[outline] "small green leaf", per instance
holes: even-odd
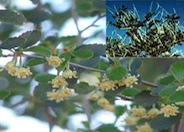
[[[118,129],[113,125],[115,124],[106,124],[99,126],[97,129],[98,132],[118,132]]]
[[[160,91],[159,95],[162,96],[168,97],[173,94],[176,90],[177,86],[171,85],[169,85],[165,87]]]
[[[4,99],[10,95],[10,92],[4,90],[0,90],[0,100],[3,99]]]
[[[123,115],[126,110],[126,107],[124,106],[116,106],[115,109],[115,113],[116,117],[118,117],[122,115]]]
[[[94,56],[94,57],[98,57],[102,55],[105,55],[106,47],[105,45],[99,44],[91,44],[89,45],[85,45],[87,48],[88,49],[92,51]],[[83,46],[84,46],[84,45],[83,44]]]
[[[170,68],[171,72],[177,81],[182,82],[184,82],[184,69],[183,71],[184,67],[184,61],[180,61],[178,62],[177,62],[172,65],[171,66]]]
[[[48,99],[46,95],[48,94],[45,94],[49,91],[52,91],[52,85],[47,83],[48,84],[40,84],[40,83],[35,87],[34,92],[33,96],[34,95],[33,97],[40,100],[41,102],[46,103],[46,102]]]
[[[171,102],[175,102],[184,101],[184,90],[180,90],[182,91],[177,91],[170,96],[169,95],[169,99]]]
[[[34,66],[45,63],[47,61],[43,59],[34,58],[32,58],[28,60],[26,64],[26,66]]]
[[[134,59],[132,63],[130,68],[132,72],[133,71],[136,71],[141,65],[141,60],[137,58],[135,59]]]
[[[89,59],[93,57],[93,52],[91,50],[85,49],[78,49],[80,50],[76,50],[72,52],[72,56],[73,55],[76,57],[83,59]]]
[[[107,69],[106,73],[107,77],[111,80],[120,80],[127,75],[128,71],[127,73],[127,69],[123,68],[125,67],[119,66],[117,67],[112,67]]]
[[[41,37],[41,32],[37,30],[32,30],[34,31],[28,31],[19,36],[19,38],[25,38],[26,40],[26,42],[21,46],[24,48],[25,48],[29,47],[33,45],[39,41]]]
[[[90,129],[90,125],[88,121],[83,121],[82,124],[86,127],[84,128]]]
[[[21,14],[17,12],[15,12],[8,10],[0,10],[0,21],[4,22],[5,23],[16,25],[22,25],[25,21],[25,17]]]
[[[22,12],[28,21],[33,22],[35,24],[39,24],[43,21],[48,19],[49,17],[49,13],[43,10],[38,10],[40,11],[33,9],[31,10],[26,10],[22,11]]]
[[[149,124],[150,124],[153,129],[156,130],[160,131],[165,129],[170,128],[176,123],[180,120],[181,116],[180,115],[178,116],[172,116],[168,118],[167,118],[162,115],[158,115],[158,116],[152,119]]]
[[[57,69],[60,70],[64,70],[64,69],[67,65],[70,60],[71,56],[72,55],[68,52],[64,53],[60,55],[61,60],[63,58],[66,60],[63,62],[62,63]]]
[[[41,55],[47,56],[51,55],[51,51],[48,49],[42,46],[33,46],[35,47],[31,47],[25,50],[26,51],[31,51]]]
[[[157,84],[162,85],[167,85],[175,81],[175,79],[173,75],[169,75],[167,76],[166,76],[157,81]]]
[[[22,46],[26,40],[25,38],[9,38],[0,44],[0,48],[5,49],[10,49]]]
[[[135,104],[141,105],[147,107],[152,107],[152,105],[153,105],[158,101],[158,97],[152,96],[150,95],[150,91],[142,91],[142,92],[136,95],[135,98]]]
[[[136,88],[127,88],[123,90],[122,94],[126,96],[133,97],[142,91]]]
[[[43,74],[38,74],[35,78],[36,81],[40,83],[47,83],[52,80],[52,79],[56,77],[56,75],[49,74],[45,73],[41,73]]]
[[[85,82],[81,82],[81,83],[75,85],[74,90],[75,88],[76,93],[83,94],[87,94],[95,89],[93,88],[95,87],[90,86],[86,83]]]

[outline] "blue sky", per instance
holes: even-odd
[[[123,5],[125,5],[129,10],[133,10],[133,4],[134,4],[140,14],[143,15],[149,12],[149,8],[152,1],[153,0],[144,0],[144,3],[143,0],[130,1],[120,0],[107,0],[107,4],[106,7],[109,8],[114,9],[114,5],[117,9],[119,8]],[[178,1],[174,0],[172,1],[166,0],[168,1],[162,0],[163,1],[155,0],[154,1],[153,8],[153,12],[155,8],[156,10],[156,2],[158,2],[164,9],[170,13],[173,13],[173,7],[177,12],[177,13],[181,18],[180,17],[180,22],[183,26],[184,24],[184,12],[183,14],[184,1]],[[111,34],[113,30],[117,30],[117,28],[112,27],[114,26],[108,25],[109,20],[110,21],[114,21],[111,14],[107,8],[107,36],[111,35]]]

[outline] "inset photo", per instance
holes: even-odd
[[[119,57],[177,57],[181,58],[184,57],[184,12],[183,14],[184,1],[170,0],[143,0],[145,1],[139,0],[130,0],[132,1],[124,0],[107,0],[106,7],[107,11],[106,36],[106,52],[107,56],[114,57],[114,56]]]

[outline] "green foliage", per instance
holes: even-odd
[[[150,96],[150,91],[142,91],[142,92],[136,95],[135,98],[135,104],[136,104],[147,107],[151,107],[155,104],[157,103],[158,99],[159,98],[151,95]]]
[[[0,10],[0,21],[6,23],[16,25],[22,25],[25,21],[25,17],[20,13],[15,12],[8,10]]]
[[[103,124],[105,125],[101,125],[101,126],[97,128],[97,132],[107,132],[105,131],[117,132],[119,130],[113,125],[115,124]]]
[[[91,50],[85,49],[77,49],[79,50],[75,50],[72,52],[72,56],[73,55],[76,57],[78,57],[82,59],[88,59],[92,57],[93,57],[93,52]]]
[[[180,62],[176,62],[176,63],[172,65],[170,69],[172,74],[175,78],[176,80],[182,83],[184,82],[184,69],[183,71],[184,67],[184,61],[178,61]]]
[[[170,96],[175,92],[177,87],[174,85],[169,85],[165,87],[160,91],[160,94],[159,92],[160,96],[170,97],[168,96]]]
[[[48,82],[52,80],[52,79],[56,77],[56,75],[54,75],[46,73],[44,73],[36,75],[35,80],[40,83],[47,84],[48,84]]]
[[[0,100],[7,98],[10,94],[10,92],[5,90],[0,90]]]
[[[27,67],[34,66],[41,64],[43,64],[47,61],[43,59],[33,58],[32,58],[28,60],[26,64]]]
[[[133,97],[137,95],[137,94],[141,92],[139,89],[132,87],[134,88],[127,88],[122,91],[122,94],[129,97]]]
[[[32,47],[31,47],[25,50],[26,51],[30,51],[40,55],[47,56],[51,55],[51,54],[50,50],[42,46],[34,46]]]
[[[8,39],[1,43],[0,48],[5,49],[10,49],[19,47],[23,45],[26,41],[26,39],[24,38],[8,38]]]
[[[169,100],[174,103],[176,102],[183,101],[184,101],[184,97],[183,99],[184,95],[184,91],[183,90],[181,91],[177,91],[170,96],[169,95]]]
[[[122,106],[116,106],[115,109],[115,114],[117,118],[121,116],[126,110],[126,107]]]
[[[176,122],[177,124],[177,121],[181,118],[180,114],[179,116],[169,117],[171,118],[166,118],[162,115],[160,115],[150,121],[150,124],[153,129],[156,130],[160,131],[166,129],[171,128],[171,126],[175,124]],[[162,124],[164,125],[161,125]]]
[[[74,88],[77,93],[82,94],[87,94],[94,90],[95,87],[91,86],[88,85],[88,83],[82,82],[80,83],[75,85]]]
[[[24,33],[20,36],[18,37],[21,38],[25,38],[26,40],[26,41],[22,46],[22,48],[26,48],[29,47],[33,45],[40,40],[41,36],[41,32],[37,30],[32,30],[34,31],[29,31]]]
[[[157,81],[157,84],[162,85],[167,85],[175,81],[175,79],[173,75],[168,75],[162,78]]]
[[[116,66],[118,67],[111,67],[107,69],[106,73],[107,77],[111,80],[120,80],[127,75],[127,71],[126,68],[125,68],[121,66]]]

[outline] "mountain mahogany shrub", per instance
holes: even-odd
[[[22,11],[27,19],[22,19],[22,15],[15,13],[11,14],[16,16],[17,19],[22,20],[15,23],[10,17],[4,21],[2,16],[0,21],[19,25],[24,22],[30,22],[36,24],[35,29],[27,31],[16,37],[8,37],[0,43],[0,58],[13,58],[5,66],[0,68],[0,99],[3,100],[3,106],[11,108],[18,106],[23,103],[29,104],[21,114],[31,116],[48,122],[50,126],[57,125],[63,128],[71,129],[67,125],[70,115],[81,113],[88,115],[88,120],[83,122],[84,127],[79,131],[95,131],[99,132],[110,131],[121,131],[121,126],[129,131],[154,131],[171,130],[172,126],[182,119],[183,107],[183,102],[184,62],[181,60],[176,60],[172,65],[165,60],[165,65],[156,64],[155,60],[151,60],[148,64],[144,59],[109,58],[105,56],[105,45],[100,44],[82,45],[80,36],[61,36],[43,37],[45,34],[36,28],[48,16],[41,12],[33,14],[40,10],[35,10],[30,13],[38,19],[33,19],[28,12]],[[116,123],[106,124],[102,124],[96,128],[91,128],[91,120],[99,110],[108,111],[114,113],[116,120],[120,120],[120,127]],[[89,8],[93,5],[99,5],[94,7],[94,10],[89,9],[88,12],[91,16],[96,15],[100,20],[104,13],[100,7],[100,1],[93,0],[89,1],[83,0],[77,1],[76,5],[90,5]],[[149,77],[156,74],[158,80],[166,64],[170,66],[169,72],[163,78],[159,79],[156,84],[145,80]],[[114,102],[118,100],[131,101],[131,105],[118,105]],[[23,96],[22,100],[16,104],[12,104],[12,100],[16,95]],[[86,17],[86,7],[84,11],[77,10],[82,16]],[[13,13],[6,10],[0,13],[7,15],[3,13]],[[58,48],[61,43],[63,43],[63,49]],[[154,69],[146,69],[153,65]],[[7,49],[11,54],[6,54]],[[32,83],[37,82],[35,87]],[[53,12],[53,16],[58,15]],[[120,118],[124,114],[125,118]],[[57,22],[51,20],[55,24]],[[161,69],[161,71],[156,70]]]

